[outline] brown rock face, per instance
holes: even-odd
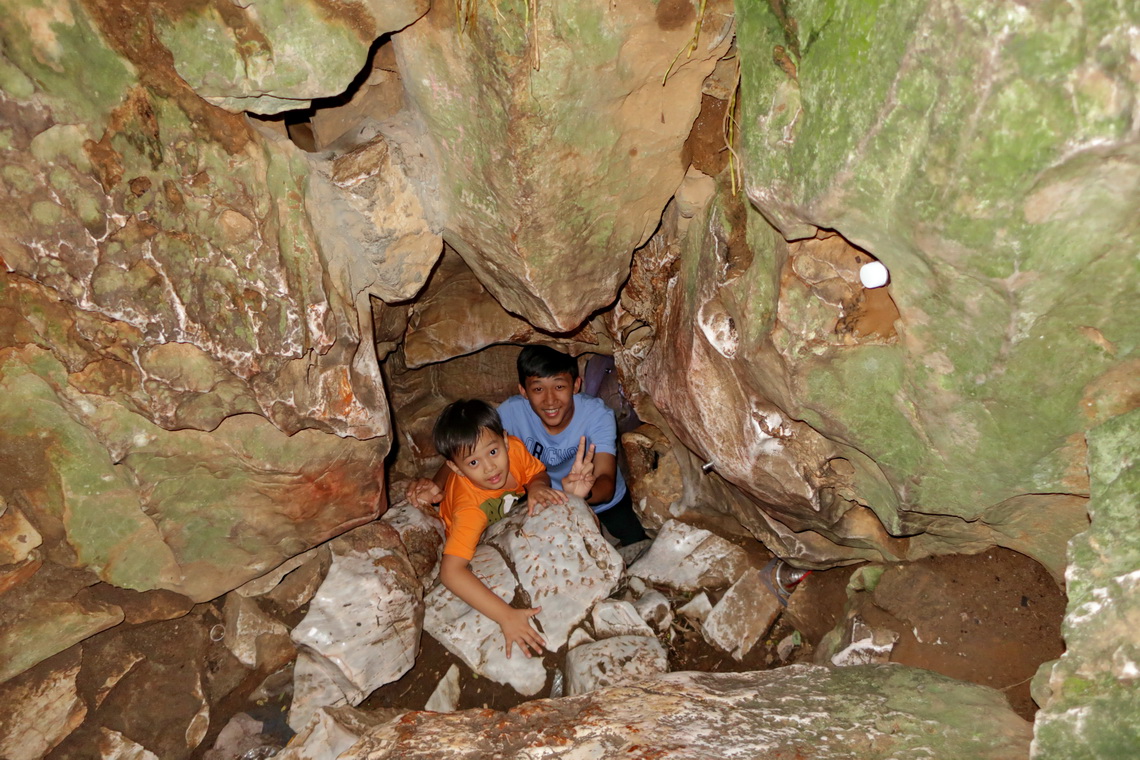
[[[700,106],[700,85],[730,43],[731,20],[721,3],[709,3],[699,39],[690,47],[695,27],[692,9],[685,5],[685,20],[674,19],[649,2],[538,3],[537,13],[524,18],[520,8],[485,9],[464,28],[456,26],[453,8],[437,3],[424,19],[394,36],[395,49],[411,105],[427,126],[429,144],[440,168],[448,240],[505,308],[544,329],[559,333],[576,328],[591,313],[613,301],[628,272],[629,253],[647,240],[659,222],[661,210],[684,175],[680,154]]]
[[[567,335],[553,336],[540,331],[523,319],[507,312],[480,282],[473,272],[452,249],[440,262],[427,287],[411,308],[403,351],[408,368],[413,369],[477,351],[497,343],[525,344],[542,343],[574,355],[585,352],[610,352],[612,343],[605,332],[592,324],[587,324]]]

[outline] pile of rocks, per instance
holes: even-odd
[[[300,734],[283,756],[290,758],[334,757],[331,747],[347,748],[349,739],[376,721],[353,709],[374,689],[401,676],[412,666],[418,649],[419,625],[477,675],[512,687],[523,697],[582,695],[599,689],[632,685],[668,672],[667,646],[675,618],[682,615],[713,645],[739,660],[758,642],[777,618],[783,604],[747,551],[707,530],[676,521],[666,522],[656,539],[617,551],[600,534],[585,503],[573,498],[565,505],[548,507],[529,517],[520,511],[491,526],[472,561],[472,570],[503,600],[542,609],[535,619],[548,644],[546,657],[507,657],[498,625],[464,603],[435,580],[440,545],[423,539],[441,535],[438,520],[404,504],[386,514],[385,521],[403,527],[402,535],[432,549],[421,552],[419,585],[409,581],[389,534],[372,525],[356,530],[333,549],[333,565],[307,616],[292,633],[300,649],[289,722]],[[459,694],[459,670],[452,666],[423,708],[441,712],[455,709]]]

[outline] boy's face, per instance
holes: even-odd
[[[478,441],[472,450],[456,460],[448,460],[447,465],[455,472],[471,481],[476,487],[487,490],[500,490],[505,488],[509,475],[509,461],[507,443],[503,436],[496,435],[487,429],[483,429]]]
[[[572,419],[574,411],[573,395],[579,391],[581,386],[581,377],[573,381],[569,372],[563,372],[552,376],[543,378],[532,376],[527,378],[525,385],[519,385],[520,393],[527,398],[533,410],[550,434],[557,434],[566,428]]]

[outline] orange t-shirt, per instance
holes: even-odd
[[[525,449],[525,444],[518,438],[507,434],[509,471],[519,485],[514,489],[503,489],[487,490],[474,486],[471,481],[453,471],[449,474],[440,508],[440,515],[445,525],[446,539],[444,554],[450,554],[468,560],[472,559],[477,545],[486,527],[503,518],[504,495],[510,493],[520,496],[525,495],[524,485],[536,475],[545,471],[545,466]]]

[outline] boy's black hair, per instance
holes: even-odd
[[[549,347],[541,345],[532,345],[524,348],[520,351],[516,362],[519,384],[525,386],[528,379],[532,377],[548,378],[564,372],[570,373],[571,383],[579,378],[578,361],[573,357]]]
[[[433,428],[433,440],[438,453],[448,460],[455,461],[471,452],[477,444],[484,430],[488,430],[499,436],[504,436],[504,428],[499,414],[496,409],[484,401],[476,399],[456,401],[446,407],[439,416]]]

